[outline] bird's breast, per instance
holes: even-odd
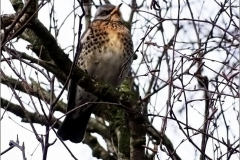
[[[85,36],[85,41],[83,44],[82,52],[80,56],[80,64],[81,68],[87,70],[88,74],[101,81],[109,83],[113,85],[120,84],[123,79],[126,75],[130,67],[132,60],[129,60],[129,58],[133,53],[133,46],[130,34],[126,27],[116,24],[100,25],[97,27],[93,26],[91,32],[89,30],[89,35]],[[127,66],[123,66],[126,62]]]

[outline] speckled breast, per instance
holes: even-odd
[[[92,23],[92,24],[86,33],[81,40],[82,44],[82,51],[79,58],[78,64],[80,68],[85,69],[88,73],[90,75],[95,79],[109,83],[113,85],[117,85],[120,84],[129,71],[132,62],[133,50],[133,45],[130,32],[128,30],[125,26],[118,22],[101,21],[99,20]]]

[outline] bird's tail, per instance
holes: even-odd
[[[74,143],[80,143],[84,138],[84,137],[86,130],[87,125],[92,112],[94,107],[93,105],[89,106],[86,106],[85,110],[84,111],[81,115],[76,118],[73,118],[72,113],[68,114],[63,122],[63,123],[58,130],[58,134],[62,139],[63,140],[69,140]]]

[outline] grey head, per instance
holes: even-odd
[[[111,4],[105,4],[107,5],[103,5],[99,6],[94,17],[94,20],[106,20],[106,19],[114,21],[122,21],[120,10],[120,8],[122,4],[121,4],[117,6],[115,6]]]

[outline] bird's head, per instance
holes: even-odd
[[[120,8],[122,4],[122,2],[120,5],[116,6],[109,4],[103,5],[98,7],[98,8],[95,15],[94,20],[105,20],[114,21],[118,21],[122,22],[121,11],[120,13]]]

